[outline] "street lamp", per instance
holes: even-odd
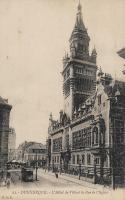
[[[80,181],[81,173],[81,160],[79,160],[79,179]]]
[[[37,150],[36,153],[36,178],[35,178],[37,182],[38,180],[37,175],[38,165],[38,161],[37,154]]]
[[[96,178],[97,180],[96,176],[97,178],[96,171],[96,159],[94,159],[94,184],[96,184],[96,180],[97,182]]]
[[[62,171],[62,159],[60,155],[60,175]]]
[[[54,172],[54,158],[52,161],[52,172]]]

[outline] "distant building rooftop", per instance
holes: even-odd
[[[119,56],[123,58],[124,60],[125,58],[125,48],[123,48],[117,52]]]

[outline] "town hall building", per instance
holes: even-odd
[[[96,60],[97,56],[95,47],[90,54],[89,47],[90,38],[82,18],[82,8],[80,3],[79,3],[77,12],[75,25],[72,32],[69,40],[70,48],[70,55],[66,54],[63,60],[63,68],[62,72],[63,80],[63,85],[64,107],[60,112],[59,119],[55,121],[50,113],[48,133],[48,167],[53,170],[58,170],[66,173],[73,174],[84,180],[102,184],[104,183],[110,184],[115,181],[122,183],[125,181],[125,103],[125,82],[114,80],[110,74],[104,73],[101,68],[97,68]]]

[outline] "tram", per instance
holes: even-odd
[[[21,171],[22,179],[22,181],[29,182],[31,181],[32,183],[33,179],[33,168],[25,167],[23,167]]]

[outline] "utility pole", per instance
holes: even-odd
[[[114,148],[114,141],[113,141],[112,154],[112,187],[114,191],[115,189],[115,162],[114,157],[115,153]],[[113,132],[113,134],[114,134],[114,133]]]
[[[38,164],[37,154],[37,150],[36,153],[36,182],[38,180],[37,177]]]
[[[60,175],[62,172],[62,159],[60,155]]]
[[[81,160],[79,160],[79,179],[80,181],[81,173]]]
[[[52,160],[52,172],[54,172],[54,157]]]
[[[96,184],[96,180],[97,182],[96,178],[97,180],[96,176],[97,178],[96,171],[96,159],[94,159],[94,184]]]
[[[112,140],[112,148],[111,155],[112,169],[112,187],[114,191],[115,189],[115,157],[114,159],[115,153],[115,117],[113,120],[113,127]]]

